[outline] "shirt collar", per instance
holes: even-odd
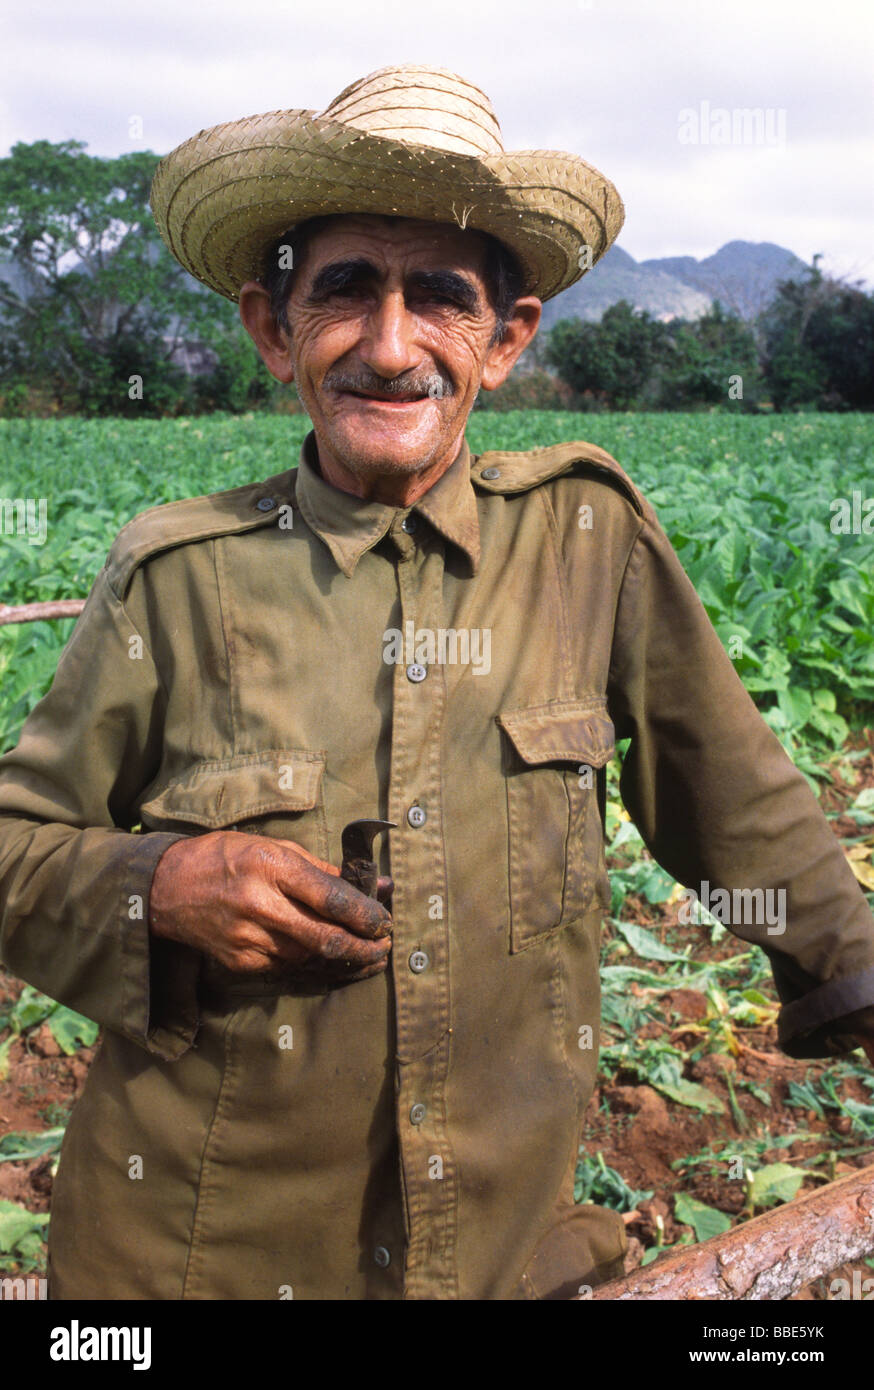
[[[329,549],[338,566],[347,578],[351,578],[362,555],[376,545],[390,530],[397,517],[411,511],[421,514],[445,538],[461,548],[470,560],[472,573],[476,575],[481,555],[476,497],[470,479],[470,451],[465,438],[453,464],[411,508],[400,508],[376,501],[365,501],[328,484],[318,471],[315,434],[311,431],[303,441],[297,473],[296,495],[304,520]]]

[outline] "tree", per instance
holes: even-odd
[[[697,406],[726,404],[730,401],[742,401],[741,409],[755,408],[760,398],[762,376],[753,335],[748,325],[733,313],[727,313],[717,300],[708,313],[691,322],[677,321],[667,326],[667,347],[655,369],[657,388],[655,403],[659,408],[681,410]]]
[[[773,304],[762,314],[761,326],[766,376],[776,409],[790,409],[807,404],[822,409],[848,409],[869,410],[874,408],[874,296],[855,286],[821,273],[816,255],[803,281],[781,282]]]
[[[586,399],[585,392],[609,409],[648,408],[678,410],[742,400],[741,409],[754,407],[758,400],[761,377],[752,330],[737,316],[726,312],[718,303],[702,318],[692,321],[661,322],[621,301],[607,309],[599,324],[567,320],[556,324],[550,335],[546,358],[557,368],[560,378]],[[730,386],[738,393],[730,396]]]
[[[665,348],[666,328],[644,311],[637,311],[626,301],[620,301],[606,310],[599,324],[576,320],[562,320],[550,332],[546,358],[557,370],[559,377],[578,393],[590,392],[612,409],[623,410],[638,404],[655,365]]]
[[[213,331],[228,332],[236,320],[235,306],[200,288],[165,250],[148,206],[150,184],[159,157],[150,152],[133,152],[109,160],[86,154],[84,142],[16,144],[0,165],[0,248],[7,256],[0,278],[0,314],[4,323],[0,371],[5,379],[39,382],[64,403],[92,413],[159,413],[188,404],[193,398],[191,381],[173,361],[174,353],[185,339],[208,339]]]

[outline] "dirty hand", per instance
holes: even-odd
[[[339,869],[319,859],[294,842],[232,831],[217,831],[176,841],[160,857],[153,877],[149,903],[149,927],[154,935],[189,945],[208,954],[231,971],[250,974],[293,968],[316,972],[330,980],[361,980],[385,970],[391,946],[391,918],[379,899],[366,896],[339,876]],[[379,880],[382,895],[390,890],[390,880]]]

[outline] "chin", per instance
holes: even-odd
[[[386,473],[413,474],[428,466],[446,445],[447,441],[442,431],[417,429],[401,430],[397,428],[363,425],[330,431],[327,442],[338,459],[353,473]]]

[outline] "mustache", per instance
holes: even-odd
[[[411,371],[392,378],[383,378],[379,374],[363,369],[333,371],[326,376],[323,383],[324,388],[340,391],[354,391],[362,394],[407,395],[428,396],[439,398],[455,395],[455,386],[448,374],[438,369],[429,372]]]

